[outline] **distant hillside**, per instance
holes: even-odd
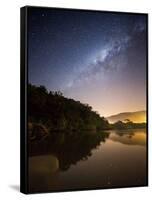
[[[123,123],[126,119],[130,120],[135,123],[141,123],[146,122],[146,111],[138,111],[136,112],[127,112],[121,113],[114,115],[110,116],[106,118],[110,123],[114,123],[118,121],[123,121]]]

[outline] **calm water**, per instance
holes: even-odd
[[[29,166],[29,186],[30,192],[39,192],[43,191],[75,189],[103,188],[126,186],[146,185],[146,131],[142,129],[142,130],[124,130],[117,131],[115,130],[99,133],[100,137],[96,137],[94,133],[90,133],[87,137],[84,133],[84,137],[80,138],[77,136],[78,134],[66,136],[62,134],[59,134],[58,138],[54,137],[48,138],[37,143],[31,145],[30,149]]]

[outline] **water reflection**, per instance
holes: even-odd
[[[142,129],[140,130],[136,130],[136,132],[132,130],[123,130],[125,131],[118,130],[111,132],[110,136],[109,138],[114,141],[117,142],[119,142],[123,144],[130,145],[138,145],[145,146],[146,144],[146,130]]]
[[[88,133],[89,132],[56,132],[52,133],[49,137],[45,138],[45,140],[41,140],[41,142],[37,141],[33,142],[29,144],[29,150],[30,156],[46,155],[50,154],[55,156],[58,158],[59,162],[59,166],[61,170],[67,170],[72,164],[75,165],[78,161],[82,160],[86,160],[92,155],[91,151],[99,146],[101,142],[105,142],[106,138],[108,138],[110,133],[108,132],[100,132],[97,134],[92,132]]]
[[[40,141],[29,141],[29,188],[30,192],[36,192],[56,190],[74,189],[83,188],[94,188],[98,187],[102,188],[141,185],[145,185],[147,180],[146,173],[146,130],[123,130],[119,131],[113,130],[111,131],[95,133],[91,132],[56,132],[52,133],[47,137]]]

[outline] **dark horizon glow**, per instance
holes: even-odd
[[[48,90],[55,91],[60,90],[64,96],[89,104],[96,111],[102,116],[107,116],[123,112],[130,112],[142,110],[146,110],[146,58],[147,48],[146,37],[147,33],[146,20],[147,16],[142,14],[141,15],[104,12],[97,12],[49,9],[41,8],[30,8],[28,22],[28,70],[29,82],[35,85],[44,85]]]

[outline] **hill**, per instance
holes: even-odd
[[[146,111],[138,111],[136,112],[127,112],[121,113],[107,117],[106,119],[111,123],[115,123],[115,122],[119,121],[126,122],[124,121],[129,120],[133,122],[134,123],[142,123],[146,122]]]
[[[29,133],[30,131],[32,136],[33,134],[31,133],[35,132],[44,133],[46,136],[49,131],[73,130],[104,130],[108,128],[109,127],[109,123],[108,122],[104,117],[100,117],[100,115],[94,111],[93,111],[91,106],[87,104],[84,104],[79,101],[76,101],[73,99],[68,98],[64,97],[62,93],[58,91],[47,91],[45,87],[43,86],[36,86],[29,84],[28,87],[28,119]]]

